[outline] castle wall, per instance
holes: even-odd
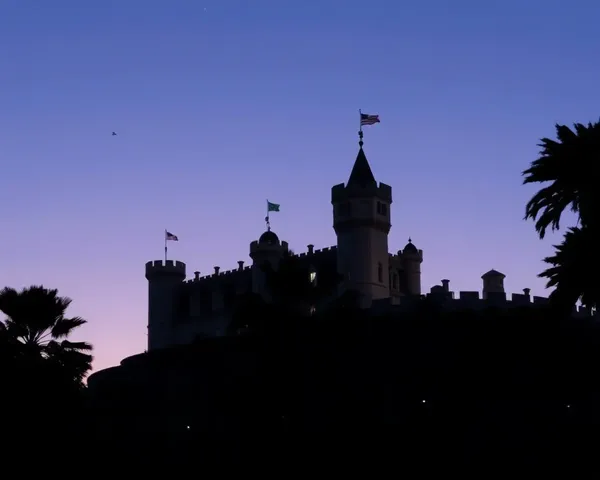
[[[432,293],[425,295],[433,300],[438,302],[445,311],[483,310],[491,307],[505,309],[530,307],[535,309],[549,305],[549,299],[545,297],[533,296],[513,293],[510,298],[503,292],[495,293],[487,293],[485,297],[481,297],[478,291],[444,292],[434,288]],[[414,307],[421,297],[403,297],[398,301],[391,298],[372,302],[372,314],[396,313],[400,315]],[[599,317],[599,313],[582,306],[575,306],[572,311],[573,318],[583,318],[593,316]]]
[[[149,349],[164,348],[168,346],[188,344],[201,337],[226,336],[238,295],[252,291],[252,267],[244,267],[233,270],[215,273],[201,277],[198,273],[193,279],[182,282],[185,266],[180,262],[169,262],[166,266],[160,261],[147,263],[147,275],[149,279]],[[443,280],[444,286],[434,286],[427,296],[438,301],[448,310],[478,310],[490,307],[509,308],[528,306],[535,307],[547,305],[548,299],[529,295],[529,290],[509,296],[503,292],[486,292],[483,298],[478,291],[451,292],[448,288],[449,280]],[[297,255],[303,272],[314,272],[320,287],[324,283],[334,292],[338,281],[338,247],[334,246],[315,251],[310,245],[309,251]],[[372,313],[402,313],[421,297],[409,295],[399,281],[398,289],[394,288],[392,277],[395,270],[402,272],[403,260],[401,255],[388,254],[390,268],[386,275],[391,287],[386,297],[374,300],[371,306]],[[575,316],[586,317],[594,314],[588,309],[579,306],[573,312]]]
[[[169,325],[168,336],[163,338],[171,345],[181,345],[190,343],[198,338],[205,337],[226,336],[238,295],[252,292],[253,272],[252,266],[240,268],[201,276],[196,272],[195,278],[183,282],[173,291],[171,309],[173,310],[172,321],[160,323]],[[310,253],[305,252],[297,255],[300,260],[301,268],[314,271],[316,278],[320,286],[331,285],[332,290],[335,285],[337,274],[337,250],[335,246],[314,250]]]
[[[173,344],[185,344],[193,342],[196,338],[219,336],[226,335],[235,305],[238,296],[251,291],[251,266],[240,268],[197,277],[186,282],[182,285],[178,293],[180,298],[179,307],[173,327]]]

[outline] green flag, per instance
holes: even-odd
[[[267,200],[268,208],[268,212],[279,212],[280,210],[280,204],[278,204],[272,203]]]

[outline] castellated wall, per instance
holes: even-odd
[[[225,335],[231,319],[235,305],[238,296],[252,291],[252,266],[245,266],[241,260],[236,269],[223,271],[218,267],[214,267],[213,272],[203,275],[199,272],[195,272],[193,277],[181,283],[174,294],[175,311],[171,325],[171,344],[187,344],[198,338]],[[304,252],[297,255],[307,267],[311,267],[317,272],[323,272],[323,269],[336,271],[336,247],[328,247],[314,250],[311,244],[308,252]]]
[[[445,311],[482,310],[491,307],[510,309],[527,306],[534,308],[549,305],[549,299],[545,297],[531,296],[527,293],[513,293],[509,299],[505,292],[489,292],[485,298],[477,291],[444,292],[433,287],[432,292],[424,296],[441,303]],[[378,314],[397,311],[398,313],[410,309],[418,298],[410,297],[394,298],[373,301],[372,306],[373,313]],[[598,315],[597,311],[581,306],[574,306],[573,313],[574,317],[586,317]]]
[[[252,267],[238,261],[238,269],[222,271],[216,266],[211,274],[203,275],[196,271],[191,279],[185,280],[186,265],[181,262],[157,260],[146,264],[146,275],[150,283],[149,322],[149,348],[161,348],[168,345],[187,344],[200,337],[222,336],[227,332],[238,295],[252,291]],[[434,286],[426,296],[439,301],[446,310],[478,310],[493,306],[501,308],[511,308],[529,305],[534,307],[548,304],[547,297],[530,296],[528,288],[523,293],[513,294],[508,298],[505,292],[486,292],[485,299],[480,291],[453,292],[449,290],[449,280],[443,280],[441,285]],[[295,255],[301,260],[302,267],[316,273],[317,282],[335,281],[337,274],[337,250],[335,246],[316,250],[309,244],[308,250]],[[410,309],[415,299],[423,296],[408,296],[403,294],[401,283],[396,291],[391,287],[390,298],[374,300],[370,307],[374,314],[401,312]],[[583,307],[574,308],[575,316],[588,316],[595,313]],[[395,273],[394,267],[403,267],[400,256],[389,255],[398,262],[392,262],[390,276]],[[390,282],[393,288],[397,284]]]

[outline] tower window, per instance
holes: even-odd
[[[378,280],[381,284],[383,281],[383,267],[381,263],[378,263]]]
[[[309,274],[309,280],[313,285],[317,283],[316,282],[317,275],[316,271],[312,270],[311,270]]]
[[[387,215],[387,204],[386,204],[379,201],[377,203],[377,213],[381,215]]]

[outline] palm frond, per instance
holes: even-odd
[[[51,336],[56,339],[65,337],[72,333],[73,330],[87,323],[87,321],[80,317],[75,317],[71,318],[59,318],[54,325],[51,330]]]
[[[561,244],[555,246],[556,251],[553,255],[545,258],[544,262],[552,266],[540,274],[539,277],[548,279],[547,288],[554,288],[549,299],[558,307],[564,310],[571,309],[579,299],[587,307],[595,307],[600,305],[600,281],[597,276],[597,272],[600,265],[600,255],[597,249],[596,236],[591,229],[575,227],[567,231]]]
[[[43,286],[31,286],[20,291],[10,288],[5,288],[0,291],[0,310],[8,316],[2,323],[3,335],[10,346],[12,357],[18,360],[24,369],[39,373],[43,376],[54,374],[68,382],[80,383],[91,368],[92,357],[89,353],[92,349],[91,345],[85,342],[72,342],[65,339],[73,330],[87,322],[81,317],[66,318],[65,313],[72,300],[67,297],[60,297],[57,290],[44,288]],[[41,374],[40,372],[54,372]]]
[[[67,340],[63,340],[60,344],[63,349],[68,350],[79,351],[77,352],[92,351],[93,347],[90,343],[84,342],[71,342]]]
[[[594,210],[591,205],[596,205],[598,176],[597,162],[600,157],[600,123],[574,124],[573,130],[565,125],[555,125],[557,140],[542,137],[540,145],[540,156],[532,162],[529,168],[522,172],[524,184],[539,183],[551,183],[536,193],[527,203],[525,211],[525,219],[535,220],[535,227],[541,239],[545,237],[546,229],[559,230],[562,212],[568,208],[578,215],[583,225],[588,223],[588,218]]]

